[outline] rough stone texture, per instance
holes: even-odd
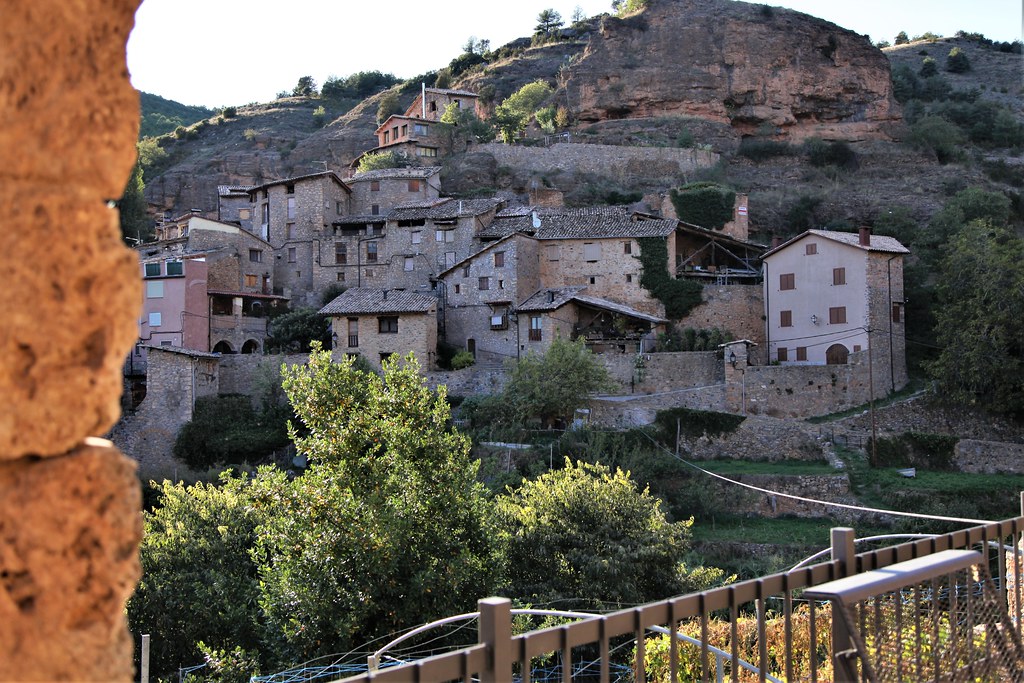
[[[717,328],[729,331],[737,339],[747,339],[763,346],[765,333],[763,292],[761,285],[716,285],[708,284],[702,288],[702,303],[692,309],[688,315],[675,324],[678,329],[689,327],[700,329]]]
[[[733,433],[714,437],[703,436],[694,438],[684,436],[681,440],[681,449],[694,458],[704,460],[731,459],[757,461],[777,461],[788,460],[825,461],[826,457],[823,449],[827,442],[821,434],[817,426],[798,421],[759,416],[748,416]]]
[[[140,510],[141,500],[134,464],[105,441],[93,438],[70,453],[42,460],[26,459],[0,464],[0,564],[0,679],[24,681],[92,680],[125,681],[132,679],[132,642],[124,625],[123,607],[141,572],[136,550],[142,534]]]
[[[1024,444],[1014,444],[999,442],[962,439],[956,445],[954,451],[954,465],[959,471],[971,473],[1000,474],[1024,474]]]
[[[137,95],[128,82],[124,64],[124,47],[137,1],[70,4],[55,1],[7,3],[0,31],[0,156],[4,161],[0,199],[6,209],[0,224],[7,243],[0,257],[0,281],[16,284],[21,295],[9,296],[0,333],[0,353],[6,359],[0,373],[0,459],[67,452],[86,435],[102,433],[116,421],[121,385],[117,371],[136,334],[134,315],[141,299],[133,254],[120,245],[116,213],[105,205],[108,199],[121,196],[133,160],[138,108]],[[121,316],[109,316],[108,310],[125,311]]]
[[[720,411],[725,402],[725,385],[717,384],[705,387],[675,390],[643,396],[637,396],[594,399],[589,402],[592,411],[591,420],[597,426],[617,428],[629,428],[652,424],[658,411],[678,407],[683,407],[700,410]]]
[[[646,10],[626,19],[606,18],[599,39],[591,40],[582,58],[573,64],[566,90],[580,122],[652,116],[690,115],[730,124],[741,133],[754,134],[764,124],[794,139],[815,135],[827,138],[864,139],[888,137],[886,125],[899,120],[899,108],[892,95],[888,60],[864,37],[817,18],[787,10],[724,0],[651,0]]]
[[[801,497],[858,506],[858,500],[851,494],[849,478],[844,472],[831,475],[739,475],[731,478],[757,487]],[[800,501],[789,498],[755,492],[751,492],[737,498],[737,511],[769,518],[786,516],[815,518],[830,516],[844,523],[877,519],[876,515]]]
[[[652,394],[722,383],[722,364],[715,352],[661,352],[643,355],[643,369],[636,368],[636,354],[601,353],[598,358],[606,367],[613,380],[617,382],[623,391],[638,394]]]
[[[880,434],[900,434],[907,432],[946,434],[981,440],[1024,443],[1024,422],[1015,422],[1004,417],[989,415],[963,407],[949,407],[938,405],[925,394],[892,405],[876,409],[876,426]],[[871,431],[870,413],[866,411],[858,415],[836,421],[837,425],[862,432]]]
[[[0,34],[0,197],[0,230],[6,238],[0,268],[7,295],[0,337],[0,495],[0,680],[132,680],[132,643],[125,624],[124,605],[140,574],[137,549],[141,536],[141,497],[132,464],[107,443],[87,439],[108,429],[118,417],[122,362],[134,342],[141,295],[137,258],[120,241],[116,212],[106,202],[121,196],[134,160],[140,108],[125,65],[125,46],[139,0],[14,0],[4,3]]]

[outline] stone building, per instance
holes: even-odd
[[[460,261],[438,275],[442,312],[440,320],[442,338],[448,343],[468,350],[478,359],[498,360],[517,357],[524,346],[514,316],[515,306],[538,291],[540,284],[539,241],[518,232],[485,245],[483,249]]]
[[[249,233],[258,234],[258,230],[254,231],[253,222],[252,207],[249,197],[249,191],[254,187],[250,185],[218,185],[218,205],[217,220],[229,223],[236,223]]]
[[[273,271],[274,293],[290,299],[294,305],[315,305],[319,303],[316,291],[317,269],[327,257],[329,248],[324,243],[324,238],[330,234],[332,221],[351,214],[351,190],[334,171],[318,173],[273,181],[251,188],[248,193],[254,214],[254,226],[259,225],[259,236],[274,248]]]
[[[441,167],[434,166],[383,169],[357,173],[346,180],[352,191],[352,213],[359,215],[383,215],[397,207],[410,204],[422,204],[437,201],[439,197],[441,181]]]
[[[910,252],[894,238],[872,235],[869,228],[861,228],[859,233],[810,230],[768,251],[764,256],[764,290],[767,342],[769,359],[784,365],[845,365],[851,361],[851,354],[869,351],[875,394],[880,396],[903,387],[907,381],[905,357],[905,304],[903,285],[903,257]]]
[[[350,354],[361,354],[374,366],[379,368],[383,360],[394,353],[404,356],[412,352],[424,370],[434,369],[436,364],[437,332],[437,299],[423,294],[398,290],[361,288],[353,288],[346,291],[321,309],[320,313],[331,317],[333,345],[334,350]]]
[[[453,105],[460,109],[476,109],[478,94],[469,91],[423,87],[420,93],[402,115],[392,115],[379,126],[376,131],[378,146],[363,154],[390,152],[425,163],[432,163],[443,153],[441,141],[437,137],[434,127],[449,106]],[[353,167],[357,166],[363,155],[359,155],[352,163]]]

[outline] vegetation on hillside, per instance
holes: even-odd
[[[141,121],[139,135],[140,139],[148,137],[153,137],[173,132],[179,126],[189,126],[199,121],[213,116],[216,112],[205,107],[187,105],[149,93],[140,92]]]

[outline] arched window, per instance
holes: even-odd
[[[241,354],[253,354],[259,352],[259,343],[255,340],[250,339],[246,341],[243,345],[241,349]]]
[[[843,344],[835,344],[826,349],[826,363],[830,365],[847,364],[848,362],[849,351]]]
[[[229,354],[235,353],[228,341],[221,340],[214,346],[212,350],[214,353]]]

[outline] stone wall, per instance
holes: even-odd
[[[0,256],[0,275],[8,294],[0,332],[0,515],[0,680],[81,680],[128,681],[133,678],[132,645],[123,610],[140,574],[137,550],[141,535],[141,497],[132,462],[106,441],[90,438],[107,431],[118,418],[122,362],[136,339],[142,292],[137,256],[121,243],[117,215],[108,200],[121,196],[135,160],[139,116],[138,95],[129,82],[124,51],[138,0],[15,0],[4,4],[0,33],[0,156],[4,161],[0,226],[6,242]]]
[[[1017,444],[967,439],[962,439],[956,445],[954,451],[954,464],[959,471],[971,473],[1002,474],[1024,474],[1024,444]]]
[[[702,303],[696,307],[684,318],[677,321],[676,326],[680,330],[690,327],[700,329],[717,328],[729,331],[737,339],[748,339],[763,347],[765,334],[763,290],[761,285],[720,285],[706,284],[702,292]]]
[[[848,474],[838,473],[831,475],[741,475],[729,477],[744,483],[781,493],[813,499],[852,505],[857,505],[859,501],[851,494]],[[876,519],[876,515],[790,499],[785,497],[751,491],[738,497],[738,511],[759,516],[773,518],[787,516],[806,518],[832,517],[844,523],[853,523],[868,519]]]
[[[643,369],[636,368],[637,355],[630,353],[621,354],[607,353],[597,355],[623,393],[651,394],[722,383],[723,379],[722,363],[715,352],[663,352],[642,355]]]
[[[578,174],[583,173],[611,177],[624,183],[632,182],[636,177],[663,180],[665,185],[678,185],[680,176],[701,168],[708,168],[717,163],[719,155],[711,151],[662,147],[629,147],[609,145],[558,143],[546,148],[489,143],[475,147],[477,151],[491,153],[499,166],[506,166],[543,173],[549,173],[556,169],[567,173]]]
[[[681,389],[648,395],[639,395],[623,397],[607,397],[590,400],[590,407],[592,411],[591,420],[597,426],[612,428],[629,428],[652,424],[658,411],[678,407],[684,407],[699,410],[719,411],[725,400],[725,385],[719,384],[705,387]]]
[[[835,412],[867,403],[869,395],[869,379],[867,371],[867,352],[850,353],[848,365],[823,365],[749,366],[727,371],[727,382],[731,388],[729,405],[725,408],[729,412],[777,417],[802,418]],[[876,387],[876,394],[884,395],[888,387]]]
[[[964,407],[950,407],[939,405],[926,394],[875,410],[876,429],[883,434],[901,434],[905,432],[914,432],[955,435],[960,437],[981,440],[1024,443],[1024,422],[1015,422],[1002,416],[990,415]],[[834,424],[861,432],[869,432],[871,428],[870,414],[866,411],[861,414],[840,420]]]
[[[825,461],[825,439],[820,435],[818,427],[804,422],[761,416],[748,416],[733,433],[718,436],[682,437],[680,442],[681,450],[693,458],[703,460],[733,459],[737,460],[764,461],[798,460],[809,461]]]

